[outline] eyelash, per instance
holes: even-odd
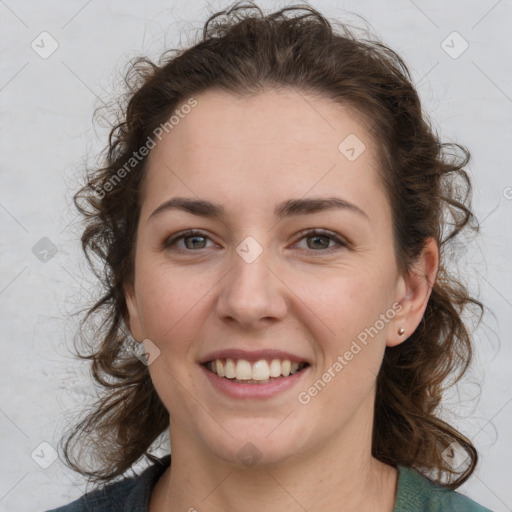
[[[336,242],[337,246],[318,251],[311,249],[306,249],[314,253],[318,252],[322,255],[326,254],[330,254],[343,248],[349,248],[349,243],[332,232],[327,230],[317,229],[302,230],[298,235],[301,237],[297,240],[300,241],[305,238],[322,236]],[[187,238],[191,238],[195,236],[199,236],[204,238],[209,239],[207,235],[200,231],[194,230],[187,230],[170,237],[163,242],[162,249],[169,249],[180,240]],[[196,251],[192,249],[178,249],[174,248],[173,250],[177,252],[184,253],[199,252],[201,248]]]

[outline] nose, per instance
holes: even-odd
[[[284,318],[288,308],[286,297],[288,289],[279,273],[276,269],[277,265],[273,264],[268,250],[264,250],[256,260],[248,262],[236,252],[233,252],[231,269],[220,284],[221,288],[218,298],[217,307],[217,315],[225,321],[238,324],[245,329],[255,329]]]

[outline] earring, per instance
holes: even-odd
[[[398,331],[398,335],[401,336],[405,333],[405,332],[404,328],[400,327]]]

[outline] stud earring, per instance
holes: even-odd
[[[400,327],[398,331],[398,335],[401,336],[405,333],[405,332],[404,328]]]

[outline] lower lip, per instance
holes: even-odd
[[[202,370],[205,374],[211,384],[218,390],[229,397],[245,399],[254,398],[268,398],[288,390],[299,382],[310,367],[308,366],[290,376],[281,378],[260,384],[247,384],[234,382],[228,379],[221,377],[207,369],[204,365],[200,365]]]

